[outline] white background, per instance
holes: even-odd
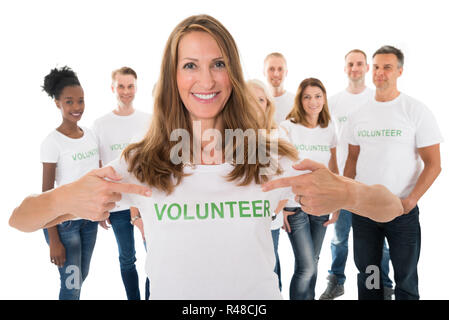
[[[162,51],[169,34],[181,20],[193,14],[206,13],[218,18],[229,30],[238,44],[246,77],[263,79],[263,59],[269,52],[278,51],[284,53],[288,61],[287,89],[294,92],[302,79],[312,76],[322,79],[330,96],[346,87],[346,77],[343,71],[345,52],[357,47],[371,55],[380,45],[389,44],[401,48],[405,54],[404,74],[399,81],[400,90],[424,102],[435,114],[445,138],[449,137],[447,87],[449,45],[444,33],[449,29],[444,1],[383,1],[234,1],[89,1],[2,1],[0,8],[1,47],[0,51],[1,133],[2,144],[1,165],[2,169],[0,231],[0,299],[54,299],[58,297],[59,276],[56,268],[49,261],[49,251],[41,231],[25,234],[9,227],[7,223],[12,210],[29,194],[41,192],[42,169],[39,160],[39,145],[46,135],[60,124],[61,117],[53,102],[40,88],[45,75],[54,67],[68,65],[77,72],[85,92],[86,108],[80,124],[90,126],[95,119],[114,108],[114,100],[110,90],[110,71],[124,65],[133,67],[138,73],[138,91],[135,104],[140,110],[151,111],[151,91],[159,73]],[[420,291],[422,299],[449,299],[447,230],[449,212],[445,203],[449,186],[447,161],[448,147],[444,142],[441,147],[443,172],[420,202],[422,235],[422,247],[419,265]],[[82,289],[82,299],[126,299],[121,281],[115,241],[112,231],[100,229],[89,275]],[[293,256],[287,236],[283,231],[280,242],[284,299],[288,299],[288,288],[293,268]],[[326,286],[327,270],[330,266],[330,239],[333,232],[332,227],[328,230],[322,249],[316,293],[318,298]],[[351,242],[347,268],[346,299],[356,299],[356,270],[353,263]],[[143,289],[144,277],[143,266],[145,253],[140,235],[136,233],[137,263]],[[366,82],[372,87],[371,72]]]

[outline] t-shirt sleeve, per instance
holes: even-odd
[[[95,138],[98,146],[99,152],[99,160],[101,160],[102,161],[104,157],[103,158],[102,151],[100,137],[100,127],[97,119],[92,126],[92,130],[93,135]]]
[[[345,141],[349,144],[354,145],[359,145],[354,134],[354,130],[356,114],[353,114],[348,120],[348,122],[346,126],[342,129],[341,138],[342,136],[343,141]]]
[[[144,112],[140,112],[138,113],[140,121],[136,127],[135,126],[135,131],[133,135],[130,140],[130,144],[133,143],[137,143],[144,139],[150,127],[151,121],[151,114]]]
[[[137,143],[143,140],[146,134],[146,131],[141,130],[143,131],[137,133],[132,136],[130,140],[130,144],[135,143]]]
[[[416,136],[415,134],[416,144],[417,148],[421,148],[437,144],[443,142],[443,138],[437,123],[436,119],[430,109],[423,105],[422,105],[418,113],[415,117],[416,129]]]
[[[290,120],[285,120],[280,123],[278,130],[279,134],[279,138],[283,139],[290,142],[291,144],[290,133],[291,128],[290,125]]]
[[[340,130],[340,126],[338,122],[338,118],[336,106],[337,106],[339,97],[339,94],[338,94],[331,96],[328,100],[328,108],[331,116],[331,120],[334,124],[337,130],[337,133],[341,133],[338,131]]]
[[[126,161],[123,157],[119,157],[114,160],[106,164],[105,163],[105,167],[109,166],[113,168],[116,172],[116,173],[120,175],[123,179],[121,182],[131,183],[132,177],[132,176],[128,171],[128,166]]]
[[[99,129],[97,123],[98,122],[94,122],[94,124],[92,126],[91,130],[90,130],[93,136],[94,137],[97,144],[98,146],[100,142],[99,139],[99,131],[98,131]]]
[[[60,151],[56,141],[50,136],[49,135],[42,143],[40,149],[40,161],[43,163],[57,163],[59,159]]]
[[[331,137],[330,148],[334,148],[337,147],[338,140],[337,135],[337,130],[335,124],[332,122],[330,122]]]
[[[284,157],[279,161],[281,168],[282,166],[283,171],[282,175],[278,178],[297,176],[304,174],[310,172],[308,171],[301,171],[297,170],[292,167],[295,163],[302,161],[303,159],[298,160],[300,161],[295,162],[289,159]],[[295,201],[295,196],[296,196],[293,192],[291,187],[286,187],[288,188],[282,188],[281,191],[281,200],[287,199],[288,201],[285,207],[297,207],[301,206]]]
[[[123,178],[118,183],[127,183],[131,184],[144,185],[144,184],[137,180],[137,179],[132,173],[128,172],[128,165],[123,157],[119,157],[104,166],[110,166]],[[141,202],[144,197],[139,195],[135,194],[122,193],[122,202],[123,202],[130,206],[141,208]]]
[[[285,128],[280,126],[277,130],[278,130],[278,135],[279,139],[283,139],[289,142],[290,142],[289,135],[288,137],[287,130]]]

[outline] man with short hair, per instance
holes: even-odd
[[[269,87],[274,99],[276,109],[274,118],[277,124],[285,120],[286,116],[291,110],[294,104],[295,95],[284,89],[284,82],[288,72],[287,63],[285,57],[280,53],[275,52],[268,54],[264,61],[264,76],[265,76]]]
[[[343,173],[348,151],[348,144],[344,137],[343,132],[349,119],[353,113],[370,100],[374,100],[374,91],[366,86],[365,81],[365,75],[369,70],[369,66],[365,52],[359,49],[352,49],[345,56],[345,62],[344,71],[348,79],[348,84],[346,89],[336,94],[329,98],[329,108],[334,122],[338,129],[339,135],[337,150],[337,157],[339,172]],[[334,226],[334,235],[331,241],[331,245],[332,263],[329,272],[327,288],[320,297],[320,300],[332,300],[344,294],[344,285],[346,277],[344,273],[348,254],[348,239],[352,224],[352,212],[345,210],[340,210],[340,214],[338,219]],[[382,280],[385,291],[385,299],[390,300],[393,292],[393,284],[388,276],[389,270],[389,251],[385,244],[382,262]]]
[[[96,120],[93,127],[98,139],[101,164],[105,165],[120,156],[122,152],[130,142],[142,137],[148,129],[150,118],[149,114],[134,109],[133,103],[137,89],[137,75],[135,71],[128,67],[123,67],[112,72],[112,82],[111,89],[115,96],[117,101],[117,107],[111,112]],[[131,214],[130,206],[122,201],[119,201],[107,220],[112,227],[118,245],[121,274],[128,300],[140,300],[140,295],[138,275],[135,264],[134,225],[138,226],[141,231],[143,231],[143,224],[137,209]],[[108,229],[106,221],[99,224],[104,228]],[[148,281],[147,279],[146,293],[146,297],[149,297]]]
[[[267,55],[264,61],[264,68],[263,72],[270,90],[274,99],[275,109],[274,119],[277,125],[278,124],[285,120],[287,115],[291,110],[294,104],[295,95],[289,92],[284,89],[284,82],[288,72],[286,59],[280,52],[274,52]],[[280,228],[283,223],[283,215],[281,211],[276,217],[272,224],[272,235],[275,255],[276,259],[275,272],[277,274],[279,282],[279,289],[282,290],[281,273],[281,267],[278,252],[278,248],[280,232]]]
[[[383,287],[379,285],[379,273],[382,256],[382,247],[386,236],[390,249],[390,254],[395,276],[395,300],[419,299],[417,263],[419,259],[421,244],[421,235],[417,202],[425,193],[436,179],[441,170],[440,151],[439,146],[443,139],[433,114],[423,103],[399,91],[397,87],[397,82],[403,71],[404,56],[400,50],[391,46],[383,46],[373,54],[373,82],[376,88],[375,99],[370,101],[351,116],[346,132],[349,145],[344,175],[369,185],[383,185],[401,199],[404,210],[404,214],[387,223],[378,223],[361,216],[353,215],[354,257],[358,271],[358,299],[383,299]]]

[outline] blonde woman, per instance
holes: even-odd
[[[330,119],[325,88],[319,79],[309,78],[301,82],[297,91],[293,108],[287,116],[288,120],[281,122],[280,126],[287,131],[288,138],[295,146],[302,157],[308,158],[327,166],[333,173],[338,174],[338,170],[336,158],[336,151],[337,137],[335,128]],[[284,211],[284,219],[295,257],[295,268],[290,287],[290,299],[314,299],[318,260],[327,226],[338,218],[338,211],[334,214],[331,222],[328,215],[317,217],[309,214],[300,207],[288,208]]]
[[[273,97],[271,95],[267,87],[262,81],[256,79],[252,79],[247,81],[247,85],[250,93],[256,99],[258,108],[256,108],[258,116],[258,118],[262,120],[262,127],[266,129],[268,133],[273,129],[276,129],[278,126],[274,119],[276,109]]]
[[[266,86],[262,81],[255,79],[247,80],[247,85],[250,93],[257,102],[256,107],[257,114],[263,128],[269,133],[274,129],[278,128],[274,118],[276,109],[273,97]],[[279,283],[279,289],[282,290],[281,272],[281,268],[278,250],[280,229],[283,223],[283,218],[282,209],[286,202],[282,201],[275,210],[276,215],[272,223],[271,230],[276,260],[276,264],[274,270],[278,277]]]

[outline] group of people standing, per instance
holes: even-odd
[[[87,275],[97,233],[98,220],[105,229],[112,225],[118,246],[121,273],[128,299],[140,299],[137,272],[135,266],[134,225],[140,229],[147,248],[146,273],[146,296],[155,299],[281,299],[281,265],[277,250],[281,225],[287,230],[295,258],[295,269],[290,285],[290,299],[314,299],[318,260],[327,226],[335,222],[335,235],[331,245],[333,259],[328,286],[319,299],[332,299],[343,294],[348,237],[352,222],[354,238],[354,257],[358,271],[359,299],[383,299],[392,295],[384,288],[393,288],[388,276],[388,253],[393,263],[396,299],[419,299],[417,267],[420,247],[419,223],[417,202],[440,173],[439,146],[442,138],[432,113],[421,103],[397,90],[397,80],[403,69],[403,56],[400,50],[385,45],[373,54],[373,80],[376,91],[366,88],[365,75],[369,69],[366,54],[360,50],[352,50],[345,56],[345,70],[349,81],[346,90],[328,99],[325,87],[320,80],[311,77],[302,81],[295,95],[286,91],[283,84],[288,71],[285,57],[279,53],[268,54],[264,62],[264,73],[269,87],[257,80],[244,81],[237,47],[232,37],[220,22],[206,14],[187,18],[175,28],[167,41],[159,79],[154,90],[154,108],[152,116],[134,109],[137,75],[131,68],[125,67],[112,72],[112,91],[117,97],[117,108],[95,122],[93,129],[77,126],[84,110],[84,93],[75,73],[69,68],[54,69],[46,76],[43,88],[54,100],[62,115],[62,124],[46,138],[41,149],[43,168],[43,191],[55,189],[36,197],[28,197],[13,213],[9,224],[24,231],[33,231],[43,227],[50,247],[50,261],[58,266],[61,279],[60,299],[79,299],[81,286]],[[232,130],[266,129],[265,139],[257,139],[256,149],[270,150],[269,145],[276,143],[278,153],[269,155],[277,165],[271,175],[263,174],[264,163],[236,162],[238,151],[249,159],[249,139],[237,140],[232,152],[232,161],[224,161],[225,141],[213,139],[204,132],[211,129],[219,131]],[[180,128],[192,133],[196,121],[201,123],[201,141],[188,141],[189,147],[197,143],[214,156],[213,164],[200,157],[199,164],[191,147],[185,163],[172,163],[171,158],[178,142],[172,139],[172,132]],[[370,266],[382,268],[383,286],[367,286]],[[73,284],[73,269],[80,274],[78,283]],[[31,216],[31,206],[38,212]]]
[[[419,299],[417,268],[420,249],[420,231],[417,202],[427,190],[440,172],[439,145],[443,140],[434,117],[428,108],[418,101],[398,91],[397,80],[402,73],[404,57],[400,50],[391,46],[384,46],[373,54],[373,80],[376,90],[371,89],[365,85],[365,75],[370,71],[366,53],[358,49],[351,50],[345,56],[344,70],[348,79],[348,85],[344,90],[327,99],[326,89],[320,79],[308,78],[301,82],[295,95],[284,89],[284,82],[288,71],[286,58],[279,52],[269,54],[265,59],[264,72],[268,85],[253,80],[249,82],[258,101],[268,100],[277,112],[271,116],[261,103],[262,110],[266,110],[266,117],[273,119],[286,134],[289,141],[298,149],[300,157],[314,160],[325,165],[333,172],[370,184],[383,184],[403,200],[405,215],[385,224],[379,224],[343,209],[332,213],[332,217],[309,215],[299,207],[284,207],[284,224],[273,223],[272,231],[276,260],[275,271],[282,289],[280,262],[278,252],[279,233],[281,225],[286,229],[295,257],[294,273],[290,285],[290,299],[314,299],[318,261],[327,226],[334,223],[334,235],[331,241],[332,263],[329,272],[327,289],[320,295],[319,300],[331,300],[344,294],[345,269],[348,253],[348,241],[351,225],[354,229],[354,258],[359,271],[358,284],[360,299],[380,299],[391,300],[394,293],[397,299]],[[379,283],[376,287],[366,288],[367,275],[366,270],[370,266],[378,266]],[[389,275],[390,258],[393,265],[396,285],[395,289]],[[421,159],[425,169],[421,169]]]
[[[75,72],[67,67],[54,69],[45,77],[43,89],[55,102],[62,115],[62,123],[46,137],[41,146],[41,161],[43,165],[43,192],[54,188],[55,184],[59,186],[75,181],[91,170],[99,168],[120,156],[121,152],[133,141],[143,137],[149,126],[150,114],[134,109],[133,102],[137,88],[137,73],[127,66],[113,71],[111,89],[116,98],[117,104],[115,109],[95,121],[92,128],[77,125],[84,112],[84,92]],[[134,225],[138,226],[143,235],[143,226],[141,220],[137,219],[140,215],[136,208],[132,208],[123,201],[118,201],[110,211],[108,219],[98,222],[76,218],[43,230],[49,246],[51,262],[58,266],[61,284],[59,299],[79,299],[82,282],[86,279],[97,236],[98,223],[107,230],[111,225],[117,242],[121,274],[128,300],[140,300],[139,279],[135,264],[136,260],[134,233]],[[149,281],[147,277],[145,296],[149,298]]]

